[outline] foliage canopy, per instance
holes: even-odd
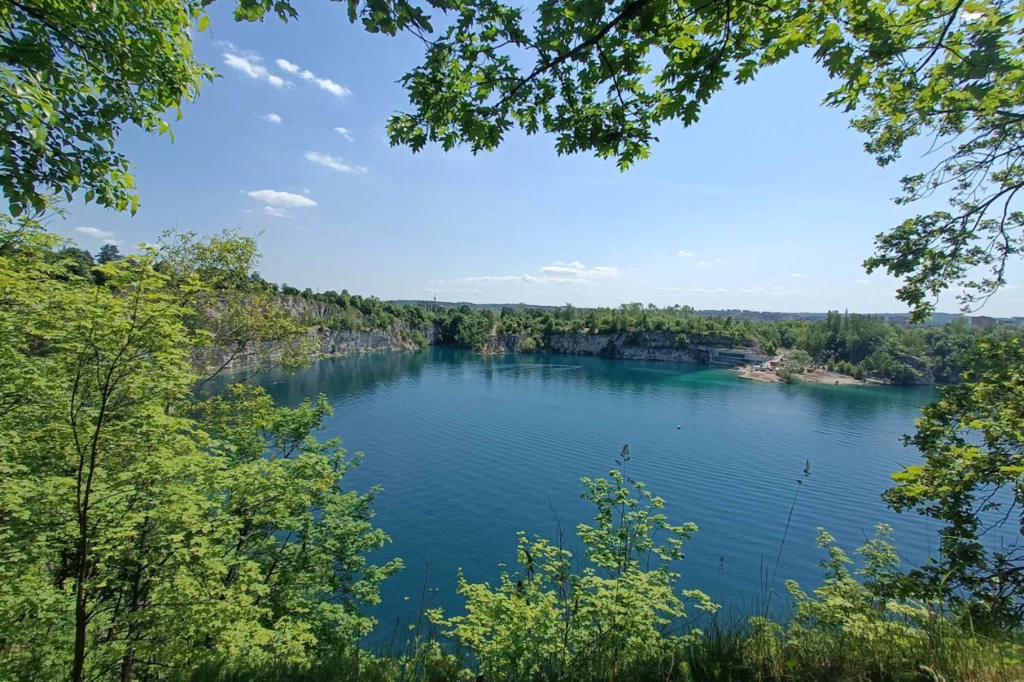
[[[202,241],[187,237],[159,252],[154,248],[97,266],[103,283],[80,271],[78,260],[59,257],[62,242],[25,219],[0,235],[0,506],[0,678],[93,680],[118,674],[123,680],[153,679],[157,671],[186,671],[204,661],[230,654],[240,660],[306,660],[317,652],[350,644],[373,626],[359,606],[376,603],[379,583],[402,566],[397,560],[371,565],[364,555],[384,546],[389,538],[371,525],[374,490],[362,495],[342,489],[342,479],[359,458],[348,458],[337,439],[321,443],[313,436],[331,410],[322,398],[292,409],[278,408],[264,392],[238,383],[225,393],[204,399],[193,391],[207,369],[194,363],[192,349],[232,337],[194,325],[196,314],[217,291],[217,284],[249,275],[255,256],[251,242],[228,235]],[[258,336],[258,309],[247,317],[246,343],[266,341]],[[294,323],[273,334],[303,334]]]

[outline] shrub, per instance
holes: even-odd
[[[531,353],[536,352],[538,345],[535,339],[530,336],[526,336],[521,339],[519,346],[519,351],[522,353]]]
[[[426,348],[429,344],[429,342],[425,335],[418,330],[413,330],[411,334],[412,341],[421,349]]]
[[[786,383],[793,383],[798,381],[799,372],[792,368],[787,366],[784,366],[776,371],[776,376],[783,380]]]
[[[920,380],[920,373],[910,365],[904,363],[896,362],[890,369],[888,376],[894,383],[901,384],[914,384]]]
[[[801,372],[806,368],[812,365],[813,361],[810,355],[804,350],[797,349],[791,351],[786,354],[785,361],[786,365],[789,366],[796,371]]]
[[[581,524],[578,531],[586,552],[578,559],[559,542],[519,535],[517,574],[503,573],[499,585],[474,584],[459,575],[458,592],[467,600],[466,615],[447,617],[439,610],[428,611],[429,618],[473,653],[484,679],[505,680],[614,678],[637,666],[671,656],[687,639],[664,631],[684,615],[684,598],[700,610],[714,613],[718,608],[703,592],[677,589],[676,563],[682,558],[681,545],[696,529],[694,523],[672,526],[661,511],[665,503],[623,473],[629,460],[628,446],[622,449],[621,470],[609,471],[609,479],[582,479],[586,489],[583,497],[596,506],[595,524]]]

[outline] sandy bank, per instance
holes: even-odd
[[[848,375],[820,368],[808,369],[804,374],[798,375],[798,380],[807,383],[854,386],[869,385],[884,385],[888,383],[877,379],[858,380]],[[734,368],[740,378],[767,383],[784,383],[782,379],[777,376],[774,371],[755,371],[752,365],[747,365]]]

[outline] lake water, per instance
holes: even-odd
[[[880,521],[894,525],[897,547],[909,558],[919,560],[935,548],[936,536],[922,517],[891,513],[878,497],[901,462],[915,461],[916,453],[902,446],[900,436],[912,432],[921,407],[937,395],[932,388],[856,387],[763,384],[739,379],[729,371],[695,366],[555,355],[483,356],[452,349],[432,348],[414,353],[384,353],[321,360],[294,376],[268,375],[261,380],[275,398],[287,406],[324,392],[336,410],[321,437],[342,436],[346,449],[366,452],[365,462],[346,478],[346,486],[362,491],[377,483],[385,488],[377,502],[377,522],[394,540],[381,556],[402,556],[407,568],[383,587],[378,632],[393,632],[396,622],[416,617],[424,583],[435,589],[432,604],[458,610],[462,602],[454,592],[459,567],[471,581],[497,580],[500,562],[515,563],[516,530],[554,537],[556,514],[568,530],[592,514],[580,497],[580,477],[606,475],[624,443],[631,447],[630,475],[666,500],[670,522],[694,521],[700,530],[685,547],[682,587],[702,589],[734,611],[751,611],[764,596],[763,573],[775,564],[794,493],[807,459],[812,470],[800,493],[778,571],[777,591],[789,577],[809,589],[821,583],[815,528],[824,526],[851,554]]]

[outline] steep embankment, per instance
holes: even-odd
[[[762,357],[759,344],[751,339],[738,344],[735,340],[712,337],[697,337],[680,342],[678,335],[670,332],[620,332],[597,334],[575,333],[558,333],[549,335],[538,351],[559,354],[597,356],[606,358],[706,364],[736,364],[743,361],[757,361]],[[489,337],[485,352],[512,353],[520,352],[521,338],[517,335],[502,335]]]
[[[678,335],[670,332],[618,332],[597,334],[579,333],[558,333],[549,335],[534,351],[561,354],[598,356],[607,358],[709,364],[735,364],[745,361],[758,361],[761,350],[754,340],[740,341],[714,337],[697,337],[681,342]],[[439,330],[434,324],[412,325],[403,321],[395,321],[382,328],[352,310],[346,311],[339,306],[297,296],[281,296],[282,305],[307,326],[309,335],[317,346],[316,354],[321,357],[383,351],[409,351],[419,347],[414,337],[420,333],[431,346],[441,343]],[[482,350],[486,353],[522,353],[522,336],[515,334],[491,335]],[[252,362],[252,355],[238,355],[228,366],[242,366]]]
[[[339,306],[308,299],[298,296],[281,296],[280,300],[285,309],[307,326],[307,334],[314,342],[315,356],[322,357],[384,351],[407,351],[419,348],[414,336],[415,331],[424,336],[429,344],[435,344],[437,340],[437,329],[433,324],[415,326],[403,321],[393,322],[384,327],[374,326],[360,314],[351,311],[347,313]],[[240,352],[234,349],[224,348],[204,351],[201,364],[212,367],[236,368],[254,364],[258,358],[273,358],[277,355],[275,348],[263,348]]]
[[[721,362],[720,352],[734,347],[736,343],[714,338],[694,338],[680,344],[676,334],[668,332],[644,332],[634,333],[621,332],[617,333],[591,335],[578,333],[553,334],[547,340],[546,347],[550,352],[557,353],[600,356],[610,358],[707,364]],[[759,353],[759,348],[750,348],[748,352]]]
[[[309,327],[308,333],[319,345],[318,354],[322,356],[342,355],[356,353],[401,350],[413,350],[419,347],[413,337],[413,332],[420,332],[431,345],[436,342],[437,333],[434,325],[430,324],[415,327],[404,321],[395,321],[384,327],[374,326],[362,316],[345,311],[339,306],[296,296],[282,296],[282,302],[285,308]]]

